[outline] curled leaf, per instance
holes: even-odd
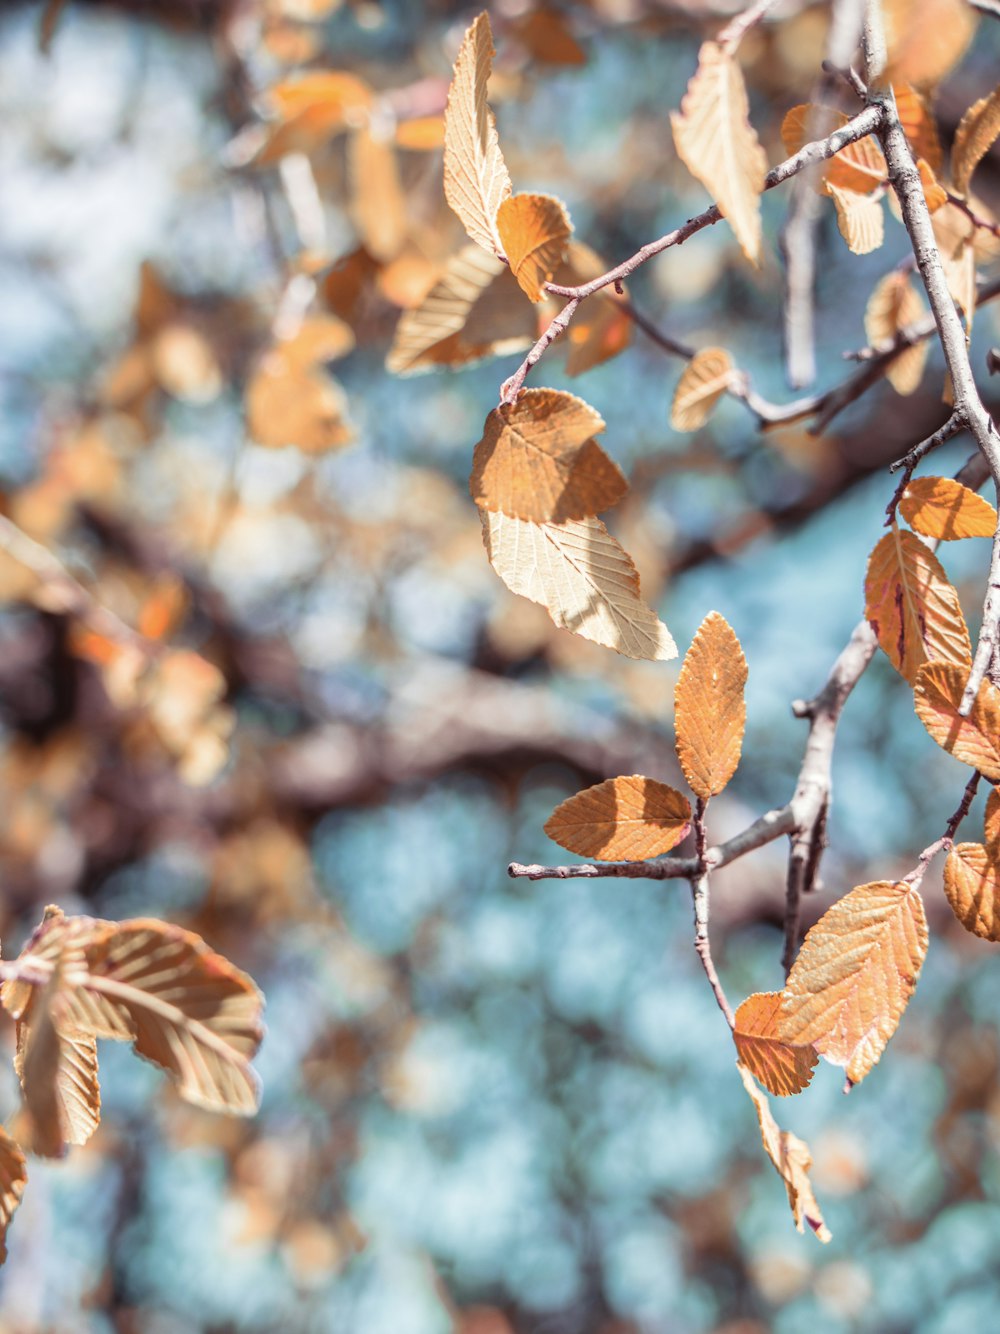
[[[544,298],[544,287],[564,260],[572,228],[565,206],[554,196],[535,194],[518,194],[505,199],[501,204],[496,216],[496,224],[502,247],[519,285],[531,301],[538,302]]]
[[[973,172],[1000,133],[1000,85],[992,92],[975,103],[964,114],[956,131],[951,157],[952,175],[956,191],[963,195],[967,193]]]
[[[668,785],[639,775],[609,779],[572,796],[558,806],[544,826],[547,835],[565,848],[582,856],[607,860],[640,860],[663,855],[681,842],[690,829],[691,809],[686,797]]]
[[[871,345],[879,350],[893,346],[900,332],[921,319],[925,312],[923,302],[912,285],[908,275],[894,271],[877,283],[866,305],[864,321],[866,335]],[[892,361],[886,369],[886,376],[896,392],[904,396],[913,393],[919,386],[929,349],[927,343],[922,341],[908,348]]]

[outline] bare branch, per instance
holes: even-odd
[[[731,55],[735,53],[746,32],[762,20],[776,0],[758,0],[747,9],[733,18],[716,36],[716,43]]]
[[[706,838],[705,817],[708,801],[699,797],[696,803],[694,826],[696,849],[697,873],[691,882],[695,932],[694,944],[718,1005],[731,1029],[735,1029],[735,1018],[716,970],[712,956],[709,931],[710,903],[710,890],[708,870],[706,862]]]
[[[981,776],[977,771],[967,783],[959,806],[949,819],[944,834],[923,850],[913,871],[904,878],[903,882],[916,887],[920,885],[933,858],[939,851],[951,849],[956,832],[968,812],[976,793]]]
[[[913,447],[900,459],[892,463],[889,469],[891,474],[903,468],[903,476],[886,508],[886,527],[891,526],[895,520],[897,509],[918,463],[928,454],[964,429],[964,420],[959,413],[953,412],[946,422],[930,436]]]

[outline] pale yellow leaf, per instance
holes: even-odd
[[[496,223],[503,250],[519,285],[531,301],[538,302],[544,298],[544,287],[564,260],[573,226],[562,202],[553,196],[537,194],[518,194],[505,199],[501,204],[496,216]]]
[[[912,685],[922,664],[927,660],[971,666],[971,647],[967,628],[957,594],[936,557],[918,537],[893,525],[872,551],[865,576],[865,614],[890,662]]]
[[[956,132],[951,155],[952,178],[957,192],[964,195],[968,190],[972,175],[980,161],[1000,134],[1000,85],[992,92],[969,107],[963,116]]]
[[[818,181],[867,195],[884,184],[888,174],[884,157],[873,136],[868,136],[847,145],[825,163],[818,171]],[[810,104],[801,104],[790,109],[784,117],[781,128],[782,141],[789,156],[799,152],[810,140],[811,134],[825,137],[848,122],[848,117],[831,109]]]
[[[406,199],[400,178],[394,143],[388,133],[382,135],[365,125],[353,133],[348,142],[348,164],[351,195],[351,215],[360,238],[369,253],[378,261],[387,262],[399,253],[407,237]]]
[[[785,1184],[790,1207],[796,1227],[800,1233],[804,1231],[803,1223],[807,1223],[820,1241],[827,1244],[831,1239],[831,1235],[825,1223],[814,1194],[809,1176],[812,1161],[807,1144],[791,1132],[781,1130],[775,1121],[766,1096],[757,1085],[750,1071],[740,1062],[736,1064],[746,1090],[756,1109],[764,1149]]]
[[[1000,866],[984,845],[963,842],[955,846],[946,860],[943,873],[945,894],[956,916],[967,931],[989,941],[1000,942]]]
[[[798,1093],[808,1085],[819,1057],[813,1046],[792,1046],[779,1037],[778,1026],[782,1000],[781,992],[753,993],[736,1010],[733,1036],[740,1061],[769,1092],[777,1096],[788,1096]]]
[[[812,1044],[828,1062],[843,1067],[851,1084],[860,1083],[877,1062],[896,1029],[913,991],[927,951],[928,934],[922,899],[915,888],[907,884],[882,881],[856,887],[828,909],[807,934],[784,988],[778,1032],[784,1041],[794,1044]]]
[[[524,391],[514,404],[504,404],[490,413],[474,453],[470,489],[477,506],[536,523],[557,523],[589,517],[616,504],[628,490],[624,476],[592,437],[605,429],[601,416],[583,400],[563,391],[540,388]]]
[[[910,480],[898,507],[900,513],[916,532],[940,540],[953,540],[974,537],[993,537],[997,524],[997,512],[986,499],[953,479],[942,477],[927,476]]]
[[[868,254],[882,246],[884,239],[884,215],[881,201],[873,196],[844,189],[828,181],[827,189],[835,203],[839,231],[853,254]]]
[[[864,323],[866,335],[871,346],[879,350],[885,350],[893,345],[901,331],[918,322],[926,312],[923,302],[906,274],[893,271],[880,280],[870,296],[865,310]],[[925,340],[908,348],[892,361],[886,371],[886,376],[896,392],[904,396],[913,393],[919,386],[929,349]]]
[[[698,68],[688,87],[679,112],[670,114],[676,150],[690,172],[704,185],[731,226],[744,253],[755,264],[759,263],[761,243],[760,197],[767,172],[767,158],[749,119],[749,105],[742,73],[734,57],[713,42],[705,42],[700,49]]]
[[[688,363],[674,392],[671,410],[671,426],[677,431],[694,431],[703,426],[721,396],[725,393],[733,378],[735,368],[726,349],[711,347],[698,352]]]
[[[445,113],[444,150],[444,188],[447,201],[463,223],[470,238],[487,250],[503,255],[503,251],[495,221],[499,207],[512,193],[510,178],[500,149],[494,116],[485,99],[494,51],[488,15],[484,10],[466,32],[456,60]]]
[[[7,1258],[6,1234],[13,1215],[19,1205],[27,1178],[25,1158],[21,1149],[14,1139],[0,1126],[0,1265]]]
[[[638,573],[631,559],[598,519],[592,518],[560,524],[534,524],[481,509],[484,539],[491,564],[509,589],[547,608],[555,624],[629,657],[650,660],[670,660],[678,653],[669,631],[640,596]]]
[[[642,860],[663,855],[681,842],[690,830],[691,810],[688,800],[674,789],[658,781],[635,775],[609,779],[576,794],[559,805],[544,826],[546,834],[563,847],[581,856],[606,860]]]
[[[933,740],[956,759],[976,770],[993,783],[1000,783],[1000,691],[989,680],[983,681],[968,718],[961,717],[958,711],[969,675],[969,666],[926,662],[917,675],[914,692],[915,711]]]
[[[746,661],[739,640],[723,616],[712,611],[702,622],[686,655],[675,689],[675,721],[678,757],[689,786],[702,799],[707,800],[724,789],[738,766],[746,720],[744,691],[748,673]]]

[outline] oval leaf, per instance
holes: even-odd
[[[510,178],[500,149],[494,116],[487,103],[486,96],[494,51],[488,15],[484,10],[467,30],[456,60],[445,113],[444,146],[444,188],[447,201],[462,222],[470,238],[485,249],[503,254],[495,220],[500,204],[513,193]]]
[[[663,855],[677,845],[690,832],[691,806],[682,794],[664,783],[635,775],[609,779],[572,796],[558,806],[544,826],[547,835],[566,849],[582,856],[607,860],[642,860]]]
[[[837,187],[867,195],[885,183],[888,173],[884,156],[871,135],[845,146],[819,169],[819,179]],[[810,140],[810,135],[825,136],[848,123],[848,117],[829,108],[803,104],[792,108],[784,117],[781,128],[781,136],[786,151],[790,156],[800,151]]]
[[[721,614],[712,611],[701,624],[686,656],[675,688],[675,723],[679,761],[691,789],[705,801],[721,792],[729,782],[739,763],[746,718],[744,691],[748,673],[746,661],[738,638]]]
[[[827,189],[835,203],[839,230],[852,253],[867,254],[881,247],[884,240],[884,215],[881,201],[871,196],[844,189],[828,181]]]
[[[678,431],[693,431],[704,425],[715,405],[731,383],[734,367],[728,352],[721,348],[707,348],[695,354],[686,367],[674,393],[671,411],[671,426]]]
[[[956,191],[963,195],[967,193],[973,172],[1000,132],[1000,85],[994,91],[973,104],[963,116],[956,132],[951,157],[952,175]]]
[[[781,1040],[777,1031],[783,996],[778,992],[752,994],[738,1008],[735,1015],[734,1039],[740,1061],[769,1092],[777,1096],[788,1096],[798,1093],[808,1085],[818,1060],[818,1054],[812,1046],[793,1046]]]
[[[971,644],[957,593],[934,555],[918,537],[895,526],[875,546],[868,562],[865,584],[865,613],[883,649],[898,672],[913,685],[921,665],[927,660],[971,665]]]
[[[755,264],[759,263],[761,240],[760,198],[767,172],[767,158],[749,119],[749,105],[742,73],[734,57],[714,42],[705,42],[700,49],[697,71],[689,84],[679,112],[670,115],[677,154],[715,200],[723,217],[729,222],[744,253]]]
[[[944,869],[944,891],[955,915],[967,931],[982,938],[996,942],[1000,941],[1000,867],[983,844],[964,843],[955,846],[947,858]]]
[[[649,660],[669,660],[678,654],[670,632],[640,597],[638,574],[629,556],[596,518],[560,524],[535,524],[481,509],[484,539],[491,564],[509,589],[545,607],[555,624],[630,657]]]
[[[942,663],[926,663],[918,672],[914,693],[915,711],[933,740],[956,759],[976,770],[993,783],[1000,783],[1000,691],[987,680],[983,682],[968,718],[961,717],[958,711],[969,674],[969,666],[955,666]]]
[[[783,1040],[795,1045],[812,1044],[830,1063],[844,1067],[850,1083],[858,1084],[877,1063],[911,998],[927,951],[928,934],[922,899],[911,885],[883,881],[856,887],[830,908],[808,932],[782,994],[782,1010],[778,1031]]]
[[[502,201],[496,217],[496,223],[502,246],[519,285],[532,302],[540,302],[545,296],[544,287],[564,260],[572,229],[564,204],[553,196],[537,194],[518,194]]]
[[[627,491],[625,477],[592,437],[605,429],[605,422],[593,408],[573,394],[541,387],[524,391],[514,404],[505,404],[489,413],[482,438],[475,447],[470,487],[474,501],[481,507],[534,523],[557,523],[586,518],[615,505]]]
[[[899,504],[899,511],[914,530],[929,537],[941,540],[953,540],[972,537],[992,537],[997,526],[997,512],[986,499],[953,479],[941,477],[923,477],[910,480]]]
[[[884,350],[894,345],[900,332],[921,319],[925,312],[923,302],[911,284],[908,275],[894,271],[881,280],[874,289],[866,306],[864,321],[865,332],[869,342],[876,350]],[[926,341],[921,341],[903,351],[887,367],[886,376],[897,393],[904,396],[913,393],[919,386],[929,349]]]

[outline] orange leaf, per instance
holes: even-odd
[[[601,416],[580,398],[561,391],[541,388],[526,390],[514,404],[505,404],[489,413],[482,438],[476,445],[470,482],[471,495],[479,506],[527,521],[556,523],[589,517],[616,504],[627,491],[627,483],[619,470],[592,437],[605,429]]]
[[[819,1057],[812,1046],[793,1046],[781,1040],[778,1029],[782,998],[779,992],[751,994],[738,1008],[735,1015],[734,1039],[740,1061],[769,1092],[777,1096],[788,1096],[798,1093],[809,1084]]]
[[[871,552],[865,578],[865,614],[891,663],[909,683],[914,683],[918,669],[927,660],[971,665],[971,644],[957,594],[936,557],[918,537],[894,525]]]
[[[333,315],[313,315],[305,317],[292,337],[279,341],[278,350],[285,363],[297,369],[308,370],[323,363],[339,359],[347,355],[355,348],[355,338],[353,332],[346,322]]]
[[[899,83],[893,88],[900,122],[915,159],[924,159],[932,172],[937,173],[942,167],[943,153],[934,118],[927,98],[906,83]]]
[[[908,275],[893,271],[878,283],[872,293],[866,306],[864,321],[866,334],[870,344],[878,350],[893,346],[899,332],[920,320],[925,312],[923,302],[911,284]],[[904,396],[913,393],[919,385],[929,350],[925,340],[904,351],[889,364],[886,375],[896,392]]]
[[[977,17],[971,6],[961,0],[883,0],[890,77],[894,83],[905,82],[922,88],[937,85],[960,60],[974,33]]]
[[[968,718],[961,717],[958,711],[969,674],[969,667],[931,662],[920,668],[915,682],[914,699],[916,713],[935,742],[961,762],[980,772],[992,783],[1000,783],[1000,691],[988,680],[983,682]]]
[[[272,165],[293,152],[313,153],[333,137],[351,126],[357,127],[365,123],[372,101],[372,92],[364,81],[345,71],[314,71],[292,81],[279,84],[270,89],[265,100],[278,119],[256,159],[258,166]]]
[[[746,1091],[754,1104],[759,1122],[763,1147],[785,1184],[795,1225],[800,1233],[804,1231],[803,1222],[807,1223],[820,1241],[826,1243],[832,1239],[814,1195],[808,1173],[812,1162],[807,1144],[791,1132],[781,1130],[773,1118],[767,1098],[754,1081],[752,1074],[741,1062],[736,1063]]]
[[[744,692],[748,671],[746,661],[738,638],[721,614],[712,611],[701,624],[685,658],[675,689],[675,723],[679,761],[691,789],[704,800],[721,792],[729,782],[739,762],[746,719]]]
[[[726,391],[733,379],[734,367],[728,352],[721,348],[711,347],[696,353],[685,368],[675,390],[671,410],[671,426],[677,431],[693,431],[703,426],[719,399]]]
[[[948,201],[947,191],[940,185],[933,170],[923,157],[916,161],[928,210],[932,214],[945,205]]]
[[[440,115],[432,115],[424,117],[417,117],[397,124],[395,135],[397,146],[406,150],[419,151],[432,151],[442,147],[444,142],[444,118]]]
[[[1000,861],[1000,791],[994,786],[988,794],[984,817],[984,841],[991,858]]]
[[[808,932],[785,985],[778,1031],[784,1042],[813,1045],[831,1064],[843,1066],[851,1084],[860,1083],[878,1061],[899,1022],[913,991],[927,951],[928,935],[922,900],[917,890],[908,884],[883,881],[854,888],[828,910]]]
[[[956,131],[951,157],[952,173],[956,191],[963,195],[967,193],[973,172],[1000,132],[1000,86],[978,101],[966,111]]]
[[[384,262],[396,257],[405,242],[407,230],[406,199],[401,182],[395,148],[391,138],[377,135],[365,125],[351,135],[348,145],[348,165],[351,194],[351,215],[360,238],[368,252],[377,260]]]
[[[307,453],[315,454],[339,447],[351,441],[353,434],[345,420],[346,398],[337,381],[319,370],[304,370],[282,356],[279,348],[264,356],[250,379],[246,395],[247,428],[254,440],[263,447],[276,448],[293,445]]]
[[[662,855],[677,845],[690,832],[691,806],[681,793],[658,781],[635,775],[609,779],[572,796],[558,806],[544,826],[546,834],[563,847],[582,856],[607,860],[641,860]]]
[[[820,178],[837,187],[867,195],[886,182],[888,173],[883,154],[872,136],[867,136],[846,146],[831,158],[819,171]],[[792,108],[784,117],[781,128],[781,136],[786,152],[791,156],[800,151],[810,139],[812,133],[822,137],[847,124],[849,118],[841,113],[807,104],[802,104]],[[819,127],[814,130],[811,122]]]
[[[955,480],[942,477],[923,477],[910,480],[899,506],[899,511],[914,530],[929,537],[944,540],[953,540],[972,537],[992,537],[997,526],[997,512],[987,500]]]
[[[980,937],[1000,943],[1000,867],[985,846],[973,843],[964,843],[955,846],[947,858],[943,872],[945,894],[956,916],[967,931]]]
[[[561,341],[567,347],[566,372],[569,376],[579,375],[619,354],[630,342],[632,323],[612,287],[597,292],[587,299],[578,310]],[[578,286],[590,281],[607,271],[609,265],[588,246],[578,241],[570,241],[565,261],[554,274],[554,282],[564,286]]]
[[[538,194],[518,194],[504,200],[497,211],[496,224],[502,246],[519,285],[532,302],[544,299],[544,285],[551,280],[555,271],[564,259],[572,228],[565,206],[555,197]]]

